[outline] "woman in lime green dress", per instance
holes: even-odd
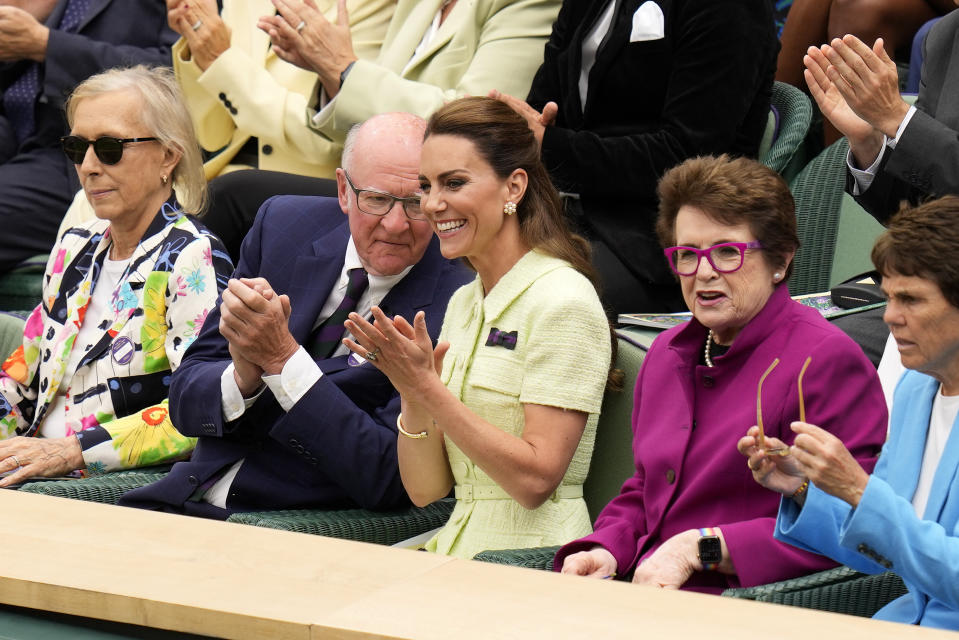
[[[399,464],[403,483],[414,503],[422,506],[453,492],[458,501],[448,523],[425,545],[428,550],[469,558],[482,550],[560,544],[592,530],[581,490],[589,466],[598,415],[610,371],[611,347],[609,326],[597,294],[586,241],[570,233],[563,219],[560,200],[539,160],[539,144],[525,120],[502,102],[486,98],[464,98],[442,107],[429,121],[421,164],[422,207],[439,238],[443,256],[464,258],[477,271],[477,278],[456,292],[450,302],[438,346],[431,345],[422,313],[412,320],[388,318],[375,307],[373,325],[354,314],[346,324],[356,339],[347,344],[383,371],[402,394],[402,413],[397,423]]]

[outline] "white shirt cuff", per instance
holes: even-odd
[[[877,171],[885,152],[886,144],[888,140],[884,135],[884,141],[876,158],[870,166],[865,169],[856,168],[853,163],[854,159],[851,150],[847,151],[846,162],[848,168],[854,179],[853,191],[852,195],[856,196],[860,195],[868,189],[876,175]]]
[[[890,148],[895,149],[896,145],[900,139],[905,129],[912,118],[916,111],[916,107],[911,105],[905,116],[897,129],[896,136],[893,140],[887,140],[887,144]]]
[[[316,363],[301,345],[298,350],[286,362],[280,374],[276,375],[265,375],[261,378],[272,391],[279,404],[288,413],[306,393],[322,376],[322,372]]]
[[[236,383],[234,375],[235,366],[231,361],[221,376],[221,401],[223,414],[225,421],[232,422],[242,416],[246,409],[253,405],[266,388],[262,384],[257,392],[247,399],[243,397]]]
[[[328,96],[324,88],[321,87],[319,95],[319,100],[318,105],[320,108],[312,117],[313,124],[318,126],[336,101],[336,95],[331,100]]]

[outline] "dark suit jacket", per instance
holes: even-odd
[[[24,141],[22,146],[58,146],[60,137],[68,133],[63,108],[65,99],[77,84],[92,75],[113,67],[140,64],[171,65],[170,49],[178,35],[168,27],[166,6],[164,0],[90,0],[89,7],[76,33],[65,33],[54,28],[60,23],[67,1],[60,0],[46,22],[50,30],[46,59],[41,66],[41,89],[37,104],[35,134]],[[22,73],[23,61],[0,66],[0,89],[4,90]],[[4,116],[0,121],[0,135],[7,131],[11,134]],[[10,141],[0,139],[0,148],[9,147]]]
[[[938,21],[930,31],[924,43],[924,54],[919,93],[915,105],[917,110],[900,137],[895,149],[886,149],[878,173],[869,188],[855,199],[880,222],[885,224],[898,209],[901,201],[905,200],[915,205],[925,198],[934,198],[952,194],[959,195],[959,67],[954,56],[959,55],[959,11],[953,11]],[[847,187],[851,194],[854,178],[848,174]]]
[[[766,124],[778,46],[769,0],[652,0],[664,14],[664,38],[630,43],[633,16],[645,0],[621,0],[606,42],[600,48],[590,74],[585,112],[579,94],[582,42],[607,4],[607,0],[565,0],[547,45],[544,61],[533,82],[527,102],[539,110],[551,99],[561,108],[555,125],[546,129],[542,150],[544,160],[559,190],[581,194],[583,215],[578,224],[586,234],[604,241],[641,281],[673,282],[653,231],[657,208],[656,186],[664,171],[692,156],[724,153],[755,156]]]
[[[289,413],[283,411],[268,388],[238,421],[224,422],[219,377],[231,361],[227,343],[218,331],[219,309],[210,313],[201,332],[172,378],[169,406],[173,423],[183,434],[200,437],[191,461],[177,464],[164,480],[124,495],[122,505],[214,515],[209,509],[187,499],[213,475],[241,458],[245,460],[231,487],[227,503],[228,511],[330,506],[390,507],[409,503],[399,477],[396,453],[396,421],[400,408],[399,396],[386,377],[368,363],[350,367],[345,356],[319,361],[323,375]],[[314,322],[341,272],[349,234],[347,219],[334,198],[277,196],[264,203],[244,243],[235,277],[264,276],[278,294],[288,294],[293,308],[288,328],[301,345],[311,334]],[[431,337],[437,337],[451,293],[474,276],[461,265],[442,258],[435,236],[422,260],[386,295],[380,306],[389,314],[398,314],[411,320],[416,312],[424,309]]]

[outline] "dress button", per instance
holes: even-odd
[[[199,482],[197,477],[192,475],[188,477],[188,481],[191,486],[198,486]]]
[[[857,547],[857,551],[861,553],[866,553],[866,552],[868,548],[866,544],[862,543],[860,543]]]
[[[674,470],[673,469],[669,469],[666,473],[666,479],[668,484],[673,484],[675,480],[676,475]]]
[[[234,107],[230,107],[229,110],[232,115],[236,115],[237,113],[237,109]]]
[[[262,148],[262,152],[266,155],[270,155],[273,151],[273,147],[269,144],[265,144]]]
[[[709,388],[713,387],[714,385],[714,378],[711,376],[704,376],[703,379],[703,383],[704,387]]]
[[[226,99],[226,95],[224,92],[220,92],[218,95],[218,97],[221,101],[225,101]]]

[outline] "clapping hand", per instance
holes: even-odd
[[[225,51],[230,47],[231,31],[220,17],[215,0],[167,0],[168,20],[170,27],[185,39],[193,60],[203,72]]]
[[[430,392],[431,385],[437,382],[445,354],[450,344],[443,341],[434,348],[427,329],[424,312],[417,312],[412,325],[401,316],[390,319],[375,305],[371,310],[374,320],[372,324],[354,312],[344,324],[354,339],[344,339],[343,343],[353,352],[369,361],[387,376],[403,397],[411,402],[420,403]]]
[[[34,16],[22,9],[12,6],[0,6],[0,61],[14,61],[28,59],[39,62],[43,61],[45,57],[49,33],[49,29],[38,21]]]
[[[260,17],[257,27],[269,33],[274,53],[282,59],[299,67],[316,72],[328,96],[334,97],[340,89],[340,74],[349,64],[357,59],[353,49],[346,0],[337,0],[337,22],[331,22],[322,14],[313,0],[303,0],[302,4],[287,0],[273,0],[279,15]]]
[[[231,355],[237,370],[238,384],[244,395],[259,384],[260,374],[279,374],[287,360],[298,350],[299,346],[289,331],[288,324],[291,308],[288,296],[275,294],[267,281],[262,278],[230,279],[222,295],[219,329],[224,338],[229,342]]]

